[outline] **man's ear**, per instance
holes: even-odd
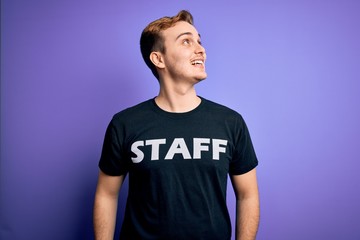
[[[154,52],[156,51],[152,52],[151,51],[150,58],[150,59],[154,65],[158,68],[163,68],[165,67],[162,54],[159,52]]]

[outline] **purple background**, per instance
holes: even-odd
[[[258,171],[262,211],[258,240],[359,239],[360,193],[359,163],[360,157],[360,1],[340,0],[206,1],[126,1],[64,0],[60,1],[42,0],[2,0],[1,7],[1,137],[0,200],[0,240],[40,239],[67,240],[92,239],[92,209],[98,169],[97,165],[106,126],[114,113],[124,108],[155,96],[158,90],[157,82],[141,58],[139,47],[140,33],[147,23],[165,15],[174,15],[181,9],[188,9],[194,14],[196,26],[200,33],[208,55],[207,69],[209,78],[197,86],[199,95],[226,105],[240,112],[248,124],[260,163]],[[234,197],[229,183],[228,202],[233,219]],[[120,197],[120,217],[124,206],[127,186]]]

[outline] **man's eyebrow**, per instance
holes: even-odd
[[[176,37],[176,40],[180,38],[181,36],[186,35],[193,35],[193,33],[189,32],[185,32],[180,34]],[[201,36],[202,35],[198,34],[199,38],[201,38]]]

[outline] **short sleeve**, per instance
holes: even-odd
[[[249,131],[245,122],[241,116],[240,116],[237,122],[236,130],[235,132],[237,141],[235,143],[235,150],[232,159],[230,163],[230,167],[229,174],[232,175],[239,175],[248,172],[254,168],[258,165],[258,161],[251,139]]]
[[[113,176],[118,176],[126,174],[128,170],[128,165],[126,159],[127,159],[124,153],[121,140],[123,132],[120,127],[115,124],[113,119],[109,124],[106,130],[105,136],[102,149],[101,157],[99,163],[99,167],[105,174]]]

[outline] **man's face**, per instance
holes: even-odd
[[[162,34],[164,41],[165,52],[163,56],[165,68],[165,73],[172,79],[176,81],[182,81],[184,80],[196,83],[206,78],[207,74],[205,70],[205,62],[206,56],[204,47],[201,45],[200,36],[194,26],[186,22],[180,21],[174,26],[163,31]]]

